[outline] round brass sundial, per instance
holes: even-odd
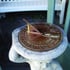
[[[44,22],[39,23],[29,24],[29,26],[30,27],[26,26],[24,28],[23,27],[19,33],[18,37],[19,41],[23,47],[24,47],[30,50],[35,51],[41,52],[46,51],[52,50],[53,49],[57,47],[59,47],[57,46],[61,43],[62,39],[62,34],[59,28],[57,28],[59,27],[55,25],[51,25]],[[30,31],[27,30],[29,29]]]

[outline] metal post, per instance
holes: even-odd
[[[48,0],[48,6],[47,19],[47,23],[53,24],[54,15],[55,5],[55,0]]]
[[[69,1],[67,11],[66,19],[65,23],[64,30],[66,33],[67,34],[70,21],[70,0]]]

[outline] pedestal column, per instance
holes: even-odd
[[[46,62],[42,61],[43,62],[35,61],[31,61],[29,62],[31,69],[32,70],[63,70],[59,63],[58,62],[53,60],[54,61],[47,61],[49,62],[45,61]]]

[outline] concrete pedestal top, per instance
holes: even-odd
[[[63,35],[63,39],[60,45],[54,49],[50,50],[51,51],[42,52],[38,52],[32,51],[28,49],[27,50],[24,46],[23,48],[18,39],[18,34],[23,27],[22,27],[15,29],[12,34],[12,45],[15,45],[13,46],[18,53],[24,57],[29,58],[27,59],[38,60],[43,60],[47,59],[45,60],[52,59],[53,59],[59,56],[64,52],[67,47],[68,44],[67,37],[64,32],[59,26],[60,31],[61,30]]]
[[[53,62],[53,68],[55,66],[60,68],[56,69],[52,68],[54,69],[51,68],[52,63],[50,64],[50,68],[52,69],[47,69],[45,65],[44,69],[40,68],[42,69],[39,68],[43,66],[44,63],[46,66],[46,63],[50,63],[51,61],[59,56],[64,52],[67,47],[68,43],[66,34],[64,32],[61,28],[57,26],[61,31],[63,36],[62,42],[61,42],[59,46],[54,49],[48,51],[42,52],[38,52],[32,51],[26,48],[21,45],[18,39],[18,34],[20,31],[24,26],[20,27],[16,29],[12,32],[12,44],[11,48],[9,52],[9,59],[14,62],[18,63],[25,62],[29,62],[31,66],[31,69],[34,70],[47,70],[45,69],[50,70],[62,70],[62,69],[57,62]]]

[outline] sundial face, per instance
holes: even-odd
[[[31,24],[29,25],[30,29],[30,32],[26,31],[28,30],[27,25],[24,29],[23,27],[22,29],[19,33],[18,40],[19,38],[19,41],[23,47],[24,47],[30,50],[35,51],[41,52],[46,51],[52,50],[53,49],[57,47],[59,47],[57,46],[61,43],[62,39],[62,34],[59,28],[58,29],[55,25],[51,25],[44,23],[34,23],[36,24]]]

